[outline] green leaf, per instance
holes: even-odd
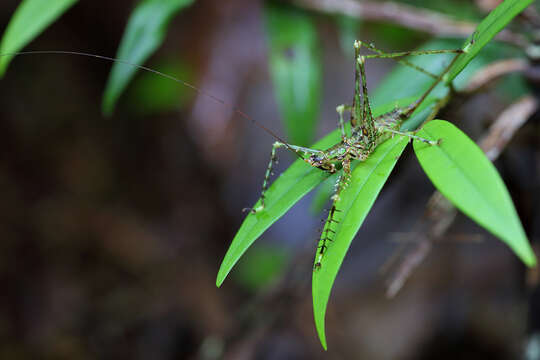
[[[0,54],[9,54],[0,58],[0,77],[2,77],[6,70],[9,63],[14,55],[10,55],[19,51],[30,42],[66,11],[78,1],[76,0],[23,0],[20,4],[11,19],[3,36],[0,46]]]
[[[267,286],[282,276],[286,269],[290,253],[285,249],[276,244],[272,246],[266,245],[257,245],[252,247],[247,254],[237,265],[237,270],[232,274],[234,281],[247,290],[255,292]]]
[[[447,83],[453,80],[461,71],[478,53],[496,34],[500,31],[518,14],[534,1],[532,0],[505,0],[485,17],[477,27],[475,32],[469,37],[465,43],[464,49],[466,53],[460,56],[447,75],[444,80]]]
[[[322,70],[315,26],[307,13],[296,10],[289,7],[271,4],[265,7],[266,25],[269,43],[269,59],[270,73],[274,84],[275,94],[291,143],[304,146],[312,142],[319,110],[321,95],[321,78]]]
[[[190,88],[183,86],[178,86],[177,83],[148,72],[143,72],[136,79],[130,89],[126,92],[127,102],[134,111],[139,114],[146,115],[160,113],[180,109],[186,106],[195,93]],[[179,58],[169,59],[161,59],[151,65],[154,68],[160,69],[160,71],[176,78],[191,82],[193,81],[193,72],[191,68]]]
[[[416,135],[431,140],[441,140],[440,145],[434,146],[415,140],[414,149],[420,164],[437,189],[451,201],[458,209],[506,243],[527,266],[535,266],[536,259],[528,241],[507,189],[494,166],[487,158],[479,147],[465,134],[449,122],[438,120],[434,120],[425,125]]]
[[[338,173],[336,173],[323,182],[316,190],[315,194],[311,203],[310,210],[311,215],[318,215],[325,207],[329,203],[331,195],[335,192],[335,184],[337,179]]]
[[[355,53],[353,44],[358,37],[357,35],[361,25],[362,21],[359,19],[343,15],[339,15],[335,17],[337,28],[338,26],[340,45],[342,50],[348,57],[353,58]]]
[[[333,284],[346,254],[353,239],[360,227],[409,140],[407,137],[397,136],[380,144],[365,162],[361,163],[353,170],[350,184],[343,192],[335,207],[340,211],[337,216],[338,222],[333,229],[336,233],[334,239],[329,245],[323,258],[321,267],[313,271],[312,283],[313,303],[316,328],[322,345],[326,351],[327,347],[324,324],[325,315],[328,301]]]
[[[163,42],[169,22],[176,13],[183,8],[191,4],[194,0],[145,0],[140,2],[131,15],[124,34],[116,57],[131,64],[142,65],[148,58]],[[112,114],[116,103],[132,78],[138,70],[136,67],[117,62],[114,64],[109,77],[103,99],[102,110],[107,115]]]

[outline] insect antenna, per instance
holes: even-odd
[[[146,71],[176,82],[185,86],[191,89],[200,95],[210,99],[215,102],[223,106],[232,110],[236,114],[251,122],[258,127],[280,142],[283,143],[286,148],[303,160],[303,157],[284,140],[272,131],[237,107],[228,103],[221,99],[207,92],[188,82],[170,75],[143,65],[136,64],[125,60],[112,57],[77,51],[61,50],[36,50],[34,51],[26,51],[10,53],[1,53],[0,57],[10,56],[12,57],[22,55],[69,55],[89,57],[112,62],[116,62]]]

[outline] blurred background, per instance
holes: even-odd
[[[0,83],[0,359],[344,359],[540,359],[538,270],[527,270],[506,246],[461,214],[449,215],[451,226],[434,241],[421,235],[432,214],[426,204],[434,190],[408,147],[352,245],[332,291],[327,316],[328,352],[322,351],[314,327],[311,300],[312,260],[324,215],[313,203],[322,201],[312,194],[303,199],[257,241],[218,289],[214,284],[219,265],[245,214],[241,211],[258,200],[274,137],[222,105],[190,89],[149,73],[139,73],[108,118],[101,113],[101,98],[112,64],[100,60],[66,55],[32,55],[16,57]],[[199,0],[172,19],[163,45],[146,65],[188,81],[245,112],[284,139],[289,136],[269,69],[269,14],[264,2],[245,0]],[[353,86],[352,40],[357,37],[388,51],[411,50],[436,35],[457,38],[457,47],[470,32],[463,24],[478,22],[498,1],[447,1],[434,3],[429,10],[454,21],[446,34],[439,33],[445,26],[417,28],[380,16],[383,3],[369,3],[375,8],[362,19],[353,13],[355,1],[305,1],[287,1],[274,6],[296,5],[295,11],[311,19],[321,75],[314,85],[321,90],[314,117],[320,121],[301,141],[308,143],[336,128],[335,106],[352,100]],[[128,0],[79,2],[25,49],[30,50],[72,50],[114,56],[135,1]],[[496,164],[511,192],[529,239],[537,247],[539,224],[538,117],[533,109]],[[522,69],[480,90],[456,97],[439,117],[454,121],[475,140],[485,135],[489,125],[521,97],[539,92]],[[383,60],[367,63],[369,88],[373,89],[395,64]],[[510,28],[516,34],[531,34],[538,29],[538,13],[532,8]],[[0,29],[6,26],[20,1],[0,1]],[[524,48],[511,43],[530,73],[536,64],[526,61]],[[293,161],[292,155],[282,152],[276,176]],[[427,7],[429,2],[412,0],[408,6]]]

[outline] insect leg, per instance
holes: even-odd
[[[285,147],[290,150],[294,151],[300,158],[305,159],[299,154],[308,154],[312,155],[321,153],[322,151],[294,145],[289,144],[278,141],[275,141],[272,147],[271,155],[265,175],[262,188],[260,199],[260,203],[257,207],[253,208],[244,208],[243,211],[249,211],[253,213],[256,213],[263,210],[265,207],[266,190],[268,189],[269,179],[272,174],[273,165],[277,162],[276,150],[281,147]]]
[[[370,44],[363,42],[359,40],[360,43],[365,47],[379,55],[380,56],[373,56],[376,57],[387,57],[391,58],[402,65],[410,67],[422,73],[435,79],[437,78],[437,75],[430,72],[417,65],[412,63],[405,59],[400,59],[396,57],[391,57],[387,56],[392,54],[391,53],[387,53],[377,48],[372,44]]]
[[[321,232],[321,236],[317,250],[316,256],[313,268],[314,271],[320,269],[322,264],[322,260],[328,248],[328,242],[333,241],[332,235],[333,237],[336,231],[332,229],[332,225],[340,222],[335,219],[335,215],[338,211],[335,204],[338,200],[334,200],[324,227],[323,231]]]
[[[459,57],[463,52],[463,50],[459,50],[453,58],[446,68],[441,72],[437,78],[431,85],[424,93],[421,97],[412,104],[411,105],[404,114],[404,117],[409,117],[421,104],[427,97],[431,92],[441,81],[445,75],[452,67]]]
[[[415,135],[414,132],[404,132],[390,128],[386,127],[379,128],[386,132],[390,132],[390,133],[408,137],[410,139],[415,139],[431,145],[437,145],[439,144],[439,140],[435,141],[426,139]]]
[[[362,122],[361,115],[362,117],[362,107],[361,96],[360,71],[358,63],[358,59],[360,55],[360,49],[363,43],[359,42],[355,42],[354,46],[355,52],[355,86],[352,107],[350,117],[351,126],[354,128],[357,127],[359,121]]]
[[[437,54],[452,53],[456,54],[460,54],[464,52],[463,49],[440,49],[438,50],[418,50],[398,52],[390,53],[378,52],[377,54],[365,55],[366,58],[396,58],[400,57],[409,56]],[[417,65],[412,64],[414,68]]]
[[[273,145],[271,152],[271,156],[265,175],[262,188],[260,199],[260,205],[254,208],[244,208],[243,211],[249,211],[253,213],[256,213],[263,210],[265,206],[265,197],[268,186],[268,182],[272,171],[273,165],[277,162],[276,151],[278,148],[288,146],[284,143],[276,141]]]
[[[336,107],[336,110],[338,114],[338,123],[339,129],[340,127],[342,141],[345,141],[346,137],[345,129],[344,126],[343,113],[345,109],[346,106],[344,105],[340,105]]]
[[[375,121],[374,121],[370,105],[369,100],[365,70],[365,57],[360,55],[357,59],[357,65],[360,71],[362,83],[363,111],[362,118],[362,122],[358,124],[362,132],[364,137],[363,141],[367,144],[366,148],[370,148],[371,146],[375,146],[376,134]]]
[[[321,268],[323,258],[328,248],[328,243],[333,241],[333,236],[335,236],[336,232],[335,228],[333,228],[334,224],[339,224],[339,220],[336,219],[336,213],[342,212],[337,209],[337,203],[339,202],[341,193],[347,186],[350,180],[351,174],[351,169],[350,164],[351,160],[348,156],[343,159],[343,173],[338,180],[336,184],[336,191],[332,198],[332,206],[322,232],[318,247],[314,264],[313,269],[315,271]]]
[[[456,54],[447,67],[438,75],[433,74],[426,70],[405,60],[396,60],[404,65],[411,67],[435,79],[433,83],[416,102],[411,105],[403,115],[404,118],[409,117],[426,98],[439,82],[440,83],[444,76],[450,69],[461,53],[465,53],[463,49],[451,49],[429,50],[422,50],[408,51],[389,53],[384,52],[376,48],[370,44],[366,44],[360,41],[357,41],[377,54],[365,55],[365,59],[374,58],[396,58],[413,55],[421,55],[440,54],[451,53]]]

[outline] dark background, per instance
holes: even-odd
[[[408,149],[353,243],[333,290],[327,316],[329,352],[322,352],[313,325],[310,288],[312,258],[323,214],[310,212],[310,197],[302,201],[258,240],[219,290],[215,285],[216,274],[226,250],[245,215],[241,212],[258,198],[273,138],[247,121],[232,115],[229,109],[167,81],[151,78],[171,91],[173,100],[156,105],[162,97],[144,82],[148,75],[139,76],[110,119],[102,116],[99,104],[111,64],[98,60],[70,56],[36,55],[16,57],[0,85],[0,359],[354,359],[521,359],[532,321],[529,313],[531,285],[527,286],[525,268],[507,247],[460,214],[447,240],[438,244],[394,299],[385,298],[387,281],[394,271],[383,266],[402,245],[394,233],[410,232],[421,217],[433,188]],[[253,1],[200,1],[180,14],[172,23],[165,44],[148,64],[154,68],[167,63],[208,92],[242,109],[284,137],[268,74],[261,4]],[[76,50],[111,56],[116,53],[133,1],[81,1],[26,49],[31,50]],[[529,125],[498,162],[531,240],[536,241],[538,184],[535,125]],[[336,126],[335,105],[351,100],[353,81],[352,57],[342,51],[334,22],[322,15],[317,21],[325,70],[320,136]],[[473,138],[477,137],[505,106],[504,98],[488,92],[449,107],[444,116],[455,122],[463,122]],[[375,39],[381,49],[400,50],[413,48],[428,36],[411,32],[406,42],[379,35],[380,25],[368,23],[361,26],[361,39]],[[5,0],[0,3],[0,29],[4,29],[19,1]],[[371,88],[392,64],[382,61],[367,67]],[[279,169],[284,170],[293,158],[282,153]]]

